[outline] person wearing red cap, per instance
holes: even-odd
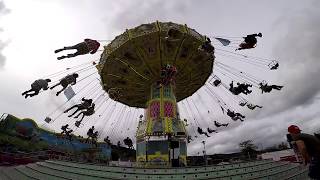
[[[301,131],[299,127],[295,125],[292,125],[288,127],[288,131],[292,137],[293,143],[295,143],[299,152],[300,152],[303,157],[304,161],[305,166],[306,165],[310,163],[309,168],[309,174],[308,174],[310,178],[320,180],[320,140],[316,137],[312,135],[304,133],[301,133]]]

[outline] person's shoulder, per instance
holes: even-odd
[[[309,137],[313,136],[313,135],[305,133],[300,133],[299,135],[303,137]]]
[[[313,139],[316,137],[310,134],[304,133],[299,133],[301,134],[297,134],[295,138],[297,140],[309,139]]]
[[[292,134],[291,136],[294,141],[301,140],[301,139],[304,135],[301,133],[297,134]]]

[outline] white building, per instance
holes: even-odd
[[[286,149],[288,150],[284,150],[271,152],[264,153],[258,156],[262,159],[268,159],[272,160],[271,159],[275,161],[291,161],[296,162],[297,160],[297,159],[296,155],[293,149]]]

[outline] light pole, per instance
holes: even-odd
[[[205,165],[207,165],[207,161],[206,152],[205,145],[205,141],[202,141],[202,142],[204,146],[203,154],[205,163]]]
[[[261,143],[257,144],[260,146],[260,151],[263,151],[263,144]]]

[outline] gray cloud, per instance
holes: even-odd
[[[279,39],[274,48],[275,57],[279,58],[280,62],[279,77],[279,84],[284,84],[285,86],[282,91],[269,100],[268,101],[268,106],[262,114],[265,116],[281,112],[300,106],[305,106],[314,103],[315,98],[320,91],[320,84],[318,78],[320,75],[320,60],[319,62],[320,53],[319,49],[320,43],[320,15],[319,11],[320,5],[319,1],[313,1],[312,5],[302,11],[299,11],[294,14],[285,14],[279,18],[274,29],[282,34]],[[285,30],[281,30],[285,27]]]
[[[218,133],[213,135],[209,139],[202,136],[195,141],[189,144],[189,148],[190,154],[195,154],[198,152],[202,153],[203,146],[199,145],[202,140],[206,140],[207,152],[212,153],[227,153],[236,152],[240,150],[238,144],[243,141],[251,139],[258,148],[264,148],[273,146],[282,142],[286,142],[287,127],[292,124],[298,125],[304,132],[313,134],[312,133],[320,130],[320,126],[317,118],[320,110],[314,107],[316,107],[320,105],[319,103],[306,106],[303,108],[297,108],[292,111],[288,111],[280,113],[275,116],[269,116],[262,119],[251,119],[237,125],[229,129],[220,128]],[[305,112],[310,112],[309,114]]]
[[[2,53],[3,49],[7,46],[7,43],[1,40],[0,41],[0,70],[3,66],[4,67],[6,59],[6,58]],[[0,1],[0,18],[10,12],[10,10],[6,8],[6,7],[3,1]],[[2,26],[1,28],[0,26],[0,32],[4,31],[3,30]]]
[[[114,14],[114,18],[112,18],[108,25],[113,31],[119,33],[124,31],[125,29],[130,28],[137,26],[141,24],[152,22],[157,20],[162,21],[173,21],[179,19],[183,19],[184,15],[186,15],[187,9],[190,5],[189,1],[173,1],[153,0],[147,1],[139,0],[137,1],[121,1],[123,2],[117,5],[121,5],[121,10],[120,10]]]
[[[258,111],[245,113],[248,117],[245,123],[232,123],[228,128],[220,129],[219,133],[210,138],[206,138],[198,139],[189,145],[191,154],[197,154],[193,152],[202,152],[202,146],[198,146],[202,140],[207,139],[207,149],[209,153],[234,152],[239,150],[238,143],[248,139],[253,139],[257,146],[269,147],[282,142],[286,141],[285,136],[289,124],[297,124],[308,133],[312,133],[319,130],[316,118],[319,110],[311,108],[317,106],[316,97],[320,91],[320,84],[317,78],[320,74],[320,63],[318,58],[320,57],[319,47],[320,39],[320,14],[318,11],[320,3],[315,1],[309,5],[296,11],[291,11],[283,13],[275,19],[276,23],[273,28],[278,32],[268,39],[275,38],[274,55],[280,62],[280,70],[273,72],[278,75],[274,77],[265,76],[265,80],[270,80],[271,84],[277,84],[285,86],[283,90],[261,96],[259,91],[252,100],[262,104],[264,108]],[[230,106],[231,101],[222,96]],[[248,67],[245,71],[250,73]],[[230,120],[226,117],[217,120],[225,119]],[[202,93],[203,98],[207,97]]]
[[[6,58],[2,53],[3,49],[6,47],[6,43],[5,43],[0,40],[0,68],[2,68],[5,64]]]
[[[289,122],[299,124],[299,119],[304,119],[304,122],[315,123],[314,118],[307,109],[302,109],[300,114],[294,113],[299,106],[307,107],[314,106],[314,97],[319,93],[320,85],[316,80],[320,73],[318,43],[320,42],[319,29],[320,19],[318,11],[320,4],[315,2],[314,6],[304,5],[297,11],[296,10],[284,11],[285,3],[276,8],[280,15],[272,17],[277,24],[268,24],[268,27],[261,27],[263,31],[268,31],[264,28],[274,29],[266,35],[277,37],[277,41],[273,42],[274,50],[274,57],[280,60],[280,69],[274,73],[280,78],[273,83],[286,85],[281,92],[273,92],[261,97],[260,90],[255,96],[254,100],[263,104],[264,108],[255,112],[249,111],[244,113],[248,116],[246,123],[232,122],[228,128],[223,129],[219,129],[219,133],[207,139],[207,144],[208,152],[233,152],[238,150],[238,143],[248,139],[253,139],[256,143],[266,147],[285,141],[286,128]],[[162,21],[176,21],[179,23],[186,19],[188,24],[196,24],[196,27],[199,32],[219,33],[231,34],[246,31],[255,31],[255,23],[246,25],[246,17],[250,14],[242,13],[243,5],[233,2],[234,8],[229,5],[227,9],[224,3],[219,2],[213,3],[195,4],[190,2],[184,3],[180,1],[141,1],[143,2],[127,3],[116,13],[108,25],[114,32],[121,33],[124,29],[129,28],[157,20]],[[207,108],[203,106],[203,102],[194,97],[193,100],[199,107],[201,115],[194,109],[193,115],[190,117],[191,112],[182,114],[192,122],[193,117],[197,119],[202,127],[206,129],[206,126],[213,127],[212,120],[218,120],[224,122],[230,122],[229,118],[221,114],[219,107],[215,107],[215,110],[210,109],[211,113],[214,113],[214,117],[208,117]],[[266,16],[275,8],[266,1],[262,3],[267,7],[263,8],[254,5],[250,8],[257,12],[260,18]],[[201,137],[189,145],[190,152],[202,152],[202,145],[200,142],[206,138]],[[211,22],[209,27],[204,16],[207,16],[201,12],[207,12],[210,8],[207,7],[215,7],[215,11],[210,13],[210,16],[217,17],[216,22]],[[227,13],[238,14],[243,16],[233,19],[238,25],[227,25],[233,22],[228,19],[230,15]],[[208,107],[212,106],[212,99],[202,92],[201,94],[202,98],[211,101],[206,103]],[[224,94],[222,97],[230,106],[231,101]],[[301,122],[300,126],[310,129],[310,127]],[[265,37],[266,41],[271,41],[272,37]],[[266,75],[262,78],[273,81]],[[222,19],[226,21],[223,23],[218,21]],[[215,32],[210,31],[214,26]],[[244,70],[250,73],[250,69]],[[277,33],[272,34],[273,31],[277,31]],[[192,124],[196,127],[196,122]],[[224,13],[222,17],[220,13]],[[195,108],[193,104],[191,108]]]
[[[10,12],[9,8],[8,10],[7,8],[3,1],[0,1],[0,14],[6,14]]]

